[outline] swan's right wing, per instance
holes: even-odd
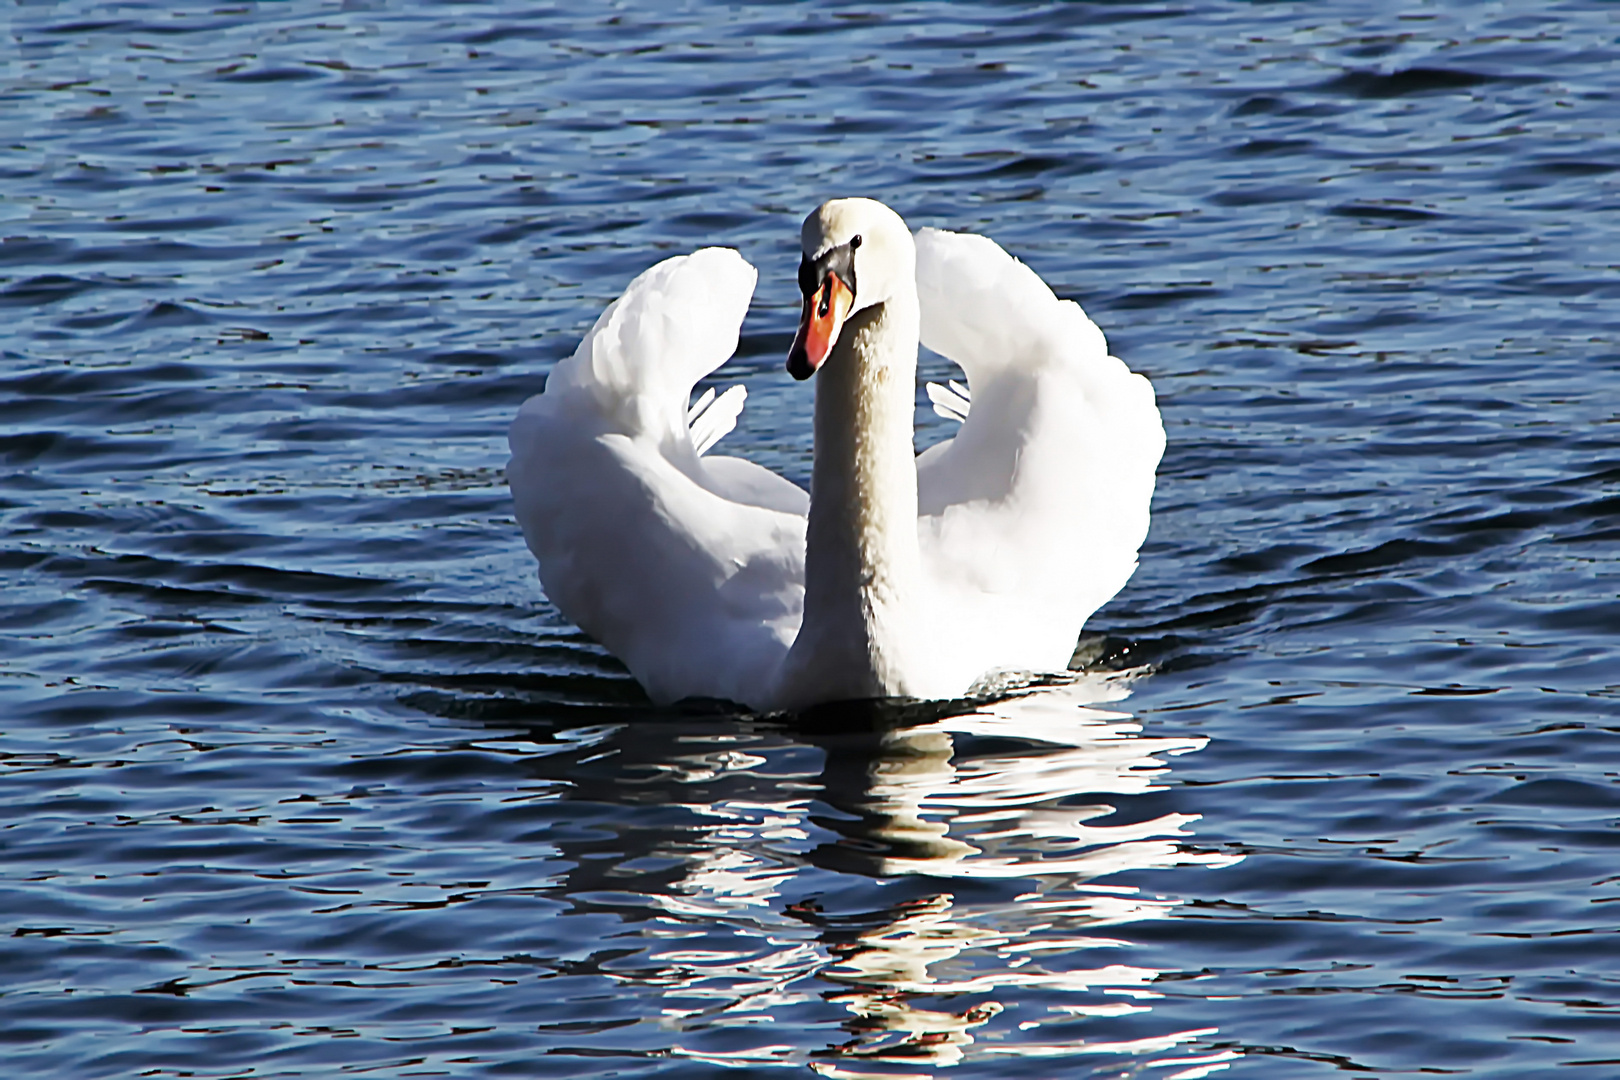
[[[687,428],[691,386],[733,353],[756,273],[734,250],[708,249],[661,263],[640,276],[601,317],[573,356],[555,366],[543,393],[527,400],[511,428],[508,477],[518,518],[548,597],[564,615],[623,661],[656,701],[702,696],[761,704],[799,624],[803,592],[804,492],[784,479],[739,458],[700,457],[695,439],[709,445],[735,422],[735,408],[700,402]],[[702,423],[717,406],[727,410]]]
[[[939,595],[965,630],[948,647],[963,653],[956,663],[988,668],[1060,668],[1066,664],[1085,619],[1124,585],[1136,566],[1136,553],[1145,537],[1155,473],[1165,438],[1150,384],[1108,353],[1103,335],[1074,302],[1059,300],[1034,272],[985,237],[923,229],[916,236],[922,343],[959,364],[968,378],[967,394],[930,393],[940,411],[966,415],[956,437],[927,450],[918,460],[922,553]]]
[[[707,389],[689,409],[687,415],[688,430],[696,453],[701,457],[735,427],[746,400],[746,388],[737,383],[717,397],[713,388]]]

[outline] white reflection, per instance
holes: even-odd
[[[679,995],[697,1008],[669,1010],[670,1025],[770,1023],[769,1009],[823,999],[847,1009],[846,1038],[816,1055],[815,1070],[831,1077],[912,1075],[895,1068],[951,1066],[970,1054],[1027,1057],[1118,1054],[1161,1077],[1191,1080],[1225,1068],[1235,1053],[1190,1052],[1216,1029],[1194,1029],[1129,1040],[1096,1037],[1119,1019],[1152,1010],[1159,971],[1113,960],[1107,953],[1128,944],[1108,929],[1167,915],[1178,903],[1095,881],[1128,870],[1229,865],[1239,857],[1194,850],[1186,843],[1194,816],[1174,812],[1114,825],[1108,796],[1135,796],[1162,788],[1169,758],[1200,749],[1208,739],[1146,736],[1131,715],[1098,707],[1128,696],[1127,678],[1083,677],[966,712],[904,726],[868,721],[796,734],[826,751],[818,790],[788,802],[723,801],[690,808],[716,820],[704,849],[693,859],[679,895],[660,900],[670,916],[733,919],[745,913],[771,944],[758,955],[659,953],[659,958],[685,971]],[[805,866],[875,877],[922,876],[941,882],[938,892],[875,912],[824,915],[814,895],[829,879]],[[1027,879],[1033,888],[1007,904],[964,901],[952,892],[951,879]],[[745,757],[714,754],[672,763],[669,771],[709,778]],[[793,1060],[787,1047],[764,1047],[714,1064]],[[978,999],[959,1012],[940,1007],[965,996]],[[994,1040],[984,1041],[985,1026],[998,1017]]]
[[[990,704],[981,710],[883,734],[864,776],[828,777],[827,800],[869,822],[845,832],[840,852],[820,852],[824,860],[877,876],[924,874],[932,876],[1010,878],[1043,874],[1074,874],[1092,878],[1129,869],[1228,864],[1229,856],[1187,853],[1177,843],[1196,816],[1172,814],[1130,825],[1087,825],[1087,821],[1113,814],[1114,807],[1101,804],[1059,805],[1064,799],[1112,794],[1138,794],[1163,787],[1155,781],[1169,769],[1161,759],[1200,749],[1208,738],[1147,737],[1132,716],[1094,707],[1129,694],[1125,680],[1093,677]],[[1017,740],[1024,752],[975,758],[954,765],[955,735]]]

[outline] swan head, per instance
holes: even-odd
[[[798,275],[804,304],[800,325],[787,359],[787,370],[799,381],[811,377],[829,355],[846,320],[855,313],[883,303],[907,289],[915,290],[915,243],[902,217],[881,202],[862,197],[826,201],[805,219],[801,232],[802,258]]]

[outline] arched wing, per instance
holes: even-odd
[[[665,702],[698,695],[759,703],[798,627],[802,608],[805,492],[779,476],[741,459],[699,456],[735,422],[739,396],[688,408],[692,386],[732,354],[756,278],[756,271],[731,249],[712,248],[662,262],[638,277],[604,313],[573,355],[554,367],[544,392],[527,400],[511,428],[508,476],[517,516],[548,596],[562,613],[625,662],[652,697]]]
[[[1137,552],[1146,535],[1155,470],[1164,449],[1164,433],[1149,382],[1109,355],[1103,335],[1074,302],[1059,300],[1034,272],[985,237],[923,229],[917,235],[917,267],[923,344],[957,363],[967,376],[968,393],[944,399],[946,409],[967,414],[956,436],[918,457],[920,529],[924,560],[941,601],[956,610],[948,622],[964,630],[941,648],[962,654],[952,662],[991,668],[1060,668],[1066,664],[1085,619],[1119,590],[1134,571]]]

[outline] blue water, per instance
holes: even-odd
[[[1318,1077],[1416,1073],[1512,1078],[1620,1076],[1620,7],[1607,3],[761,4],[62,3],[9,7],[0,129],[0,1033],[7,1077],[590,1076]],[[1087,309],[1119,356],[1154,380],[1169,436],[1141,570],[1081,641],[1082,686],[980,708],[838,708],[799,718],[651,707],[621,667],[547,607],[513,518],[502,475],[508,419],[630,278],[661,257],[709,243],[736,246],[762,273],[738,354],[712,381],[748,385],[750,406],[726,445],[802,480],[809,470],[809,393],[781,371],[796,313],[797,222],[816,202],[840,194],[877,194],[919,225],[987,232]],[[946,423],[919,409],[921,443]]]

